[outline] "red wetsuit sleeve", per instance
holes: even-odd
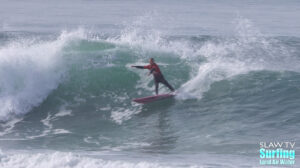
[[[152,66],[150,65],[146,65],[148,66],[144,66],[144,69],[152,69]]]
[[[157,64],[153,64],[155,65],[150,65],[144,66],[144,69],[149,69],[151,73],[155,71],[156,74],[161,74],[161,72]]]

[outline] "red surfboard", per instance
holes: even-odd
[[[144,104],[149,103],[160,100],[174,97],[176,95],[173,93],[169,93],[167,94],[163,94],[159,95],[151,96],[140,98],[133,99],[134,102],[140,103]]]

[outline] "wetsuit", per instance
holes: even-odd
[[[168,87],[171,91],[174,91],[174,88],[166,81],[159,68],[157,64],[153,63],[155,64],[150,65],[152,64],[145,66],[133,66],[140,69],[149,69],[151,74],[153,74],[155,85],[155,91],[157,95],[158,93],[159,82],[160,83],[161,83]]]

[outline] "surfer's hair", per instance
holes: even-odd
[[[154,58],[150,58],[150,60],[154,62]]]

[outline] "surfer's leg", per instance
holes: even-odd
[[[167,86],[173,93],[174,89],[164,78],[161,80],[161,84],[162,83],[166,86]]]
[[[159,82],[157,81],[155,81],[155,90],[157,96],[158,94]]]

